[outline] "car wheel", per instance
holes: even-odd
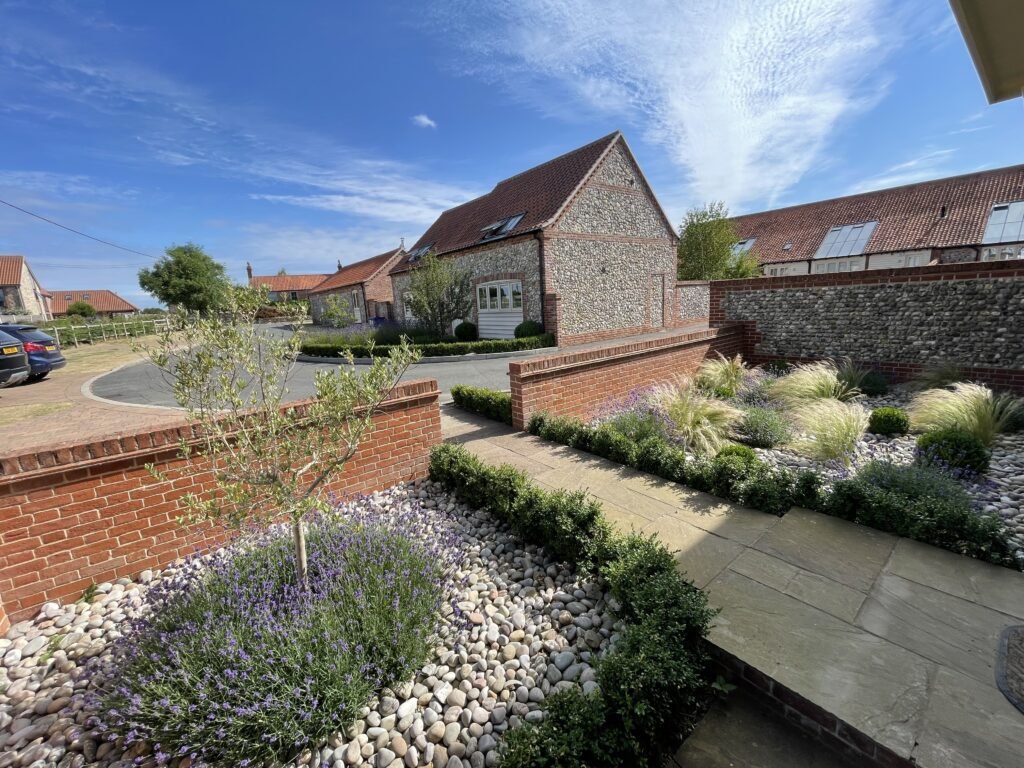
[[[30,375],[25,383],[33,383],[41,381],[47,377],[49,372],[45,372],[38,374]]]

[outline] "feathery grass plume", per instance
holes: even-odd
[[[987,446],[991,444],[996,434],[1006,431],[1021,414],[1022,408],[1021,402],[1007,394],[996,395],[986,386],[974,383],[960,382],[954,384],[948,389],[929,389],[915,396],[907,409],[912,430],[922,432],[952,428],[957,428],[973,434]]]
[[[914,378],[912,382],[912,387],[920,391],[945,388],[952,384],[964,381],[966,377],[964,371],[956,364],[949,361],[928,366],[921,370]]]
[[[729,442],[731,430],[742,414],[739,410],[719,400],[702,395],[690,379],[680,379],[673,383],[659,386],[652,391],[651,401],[667,423],[670,439],[682,445],[687,451],[700,455],[712,455]]]
[[[861,394],[860,390],[843,380],[836,363],[830,360],[800,364],[789,373],[773,382],[769,389],[769,395],[790,407],[807,401],[821,399],[832,399],[846,402],[859,398]]]
[[[844,402],[834,399],[820,399],[802,404],[793,413],[801,433],[792,443],[793,448],[803,454],[820,461],[841,460],[845,465],[849,463],[858,441],[868,427],[869,413],[864,407],[856,403]]]
[[[733,397],[739,389],[744,379],[747,369],[740,354],[728,359],[718,351],[717,359],[713,358],[704,360],[698,369],[696,376],[696,383],[704,391],[719,397]]]

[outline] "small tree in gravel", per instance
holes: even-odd
[[[253,323],[257,311],[266,301],[266,289],[235,288],[229,292],[222,312],[196,318],[180,312],[175,325],[163,334],[148,356],[172,383],[176,400],[198,428],[198,442],[183,441],[179,449],[189,471],[213,471],[218,493],[185,495],[186,521],[213,521],[231,528],[286,519],[293,529],[297,583],[306,583],[307,558],[303,518],[310,512],[326,508],[325,489],[373,428],[374,415],[418,354],[405,342],[360,371],[354,368],[349,354],[348,364],[316,372],[314,398],[306,404],[287,406],[288,383],[301,342],[297,331],[271,334]]]
[[[442,259],[431,253],[425,256],[410,274],[408,304],[413,314],[424,328],[441,338],[451,336],[451,327],[454,320],[467,317],[471,311],[473,303],[473,291],[472,276],[467,272],[458,268],[451,259]]]

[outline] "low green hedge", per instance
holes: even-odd
[[[487,388],[464,385],[456,385],[451,388],[451,394],[455,405],[460,408],[511,425],[512,421],[512,409],[511,394]]]
[[[549,333],[537,336],[514,339],[497,339],[459,342],[423,343],[415,343],[414,347],[425,357],[495,353],[521,351],[554,346],[554,338]],[[372,349],[366,344],[350,344],[340,339],[336,341],[326,341],[314,338],[303,343],[300,350],[303,355],[331,358],[345,357],[348,352],[355,358],[367,358],[373,356],[386,357],[395,345],[389,344],[377,344]]]
[[[433,448],[429,474],[467,504],[488,510],[524,539],[545,546],[553,556],[604,577],[619,605],[618,616],[625,624],[621,638],[596,664],[598,689],[587,695],[575,687],[546,699],[546,717],[540,724],[525,724],[508,732],[501,749],[502,768],[616,768],[624,765],[652,768],[662,765],[700,718],[710,699],[709,656],[705,639],[714,613],[704,594],[678,572],[673,556],[656,538],[637,535],[615,536],[599,504],[583,492],[545,491],[532,484],[523,473],[509,466],[493,467],[483,463],[461,446],[445,444]]]

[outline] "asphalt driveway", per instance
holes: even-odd
[[[118,369],[93,381],[91,385],[91,394],[97,397],[122,403],[170,407],[177,406],[172,389],[159,370],[149,362],[141,362]],[[433,363],[425,362],[411,366],[402,380],[433,378],[438,379],[443,401],[450,400],[450,388],[457,383],[508,390],[508,363],[512,360],[525,358],[537,354],[528,352],[512,357],[475,360],[471,358],[459,361]],[[289,385],[289,400],[300,400],[313,396],[314,375],[317,370],[337,368],[335,364],[299,363],[295,365]],[[365,366],[354,366],[358,369]]]

